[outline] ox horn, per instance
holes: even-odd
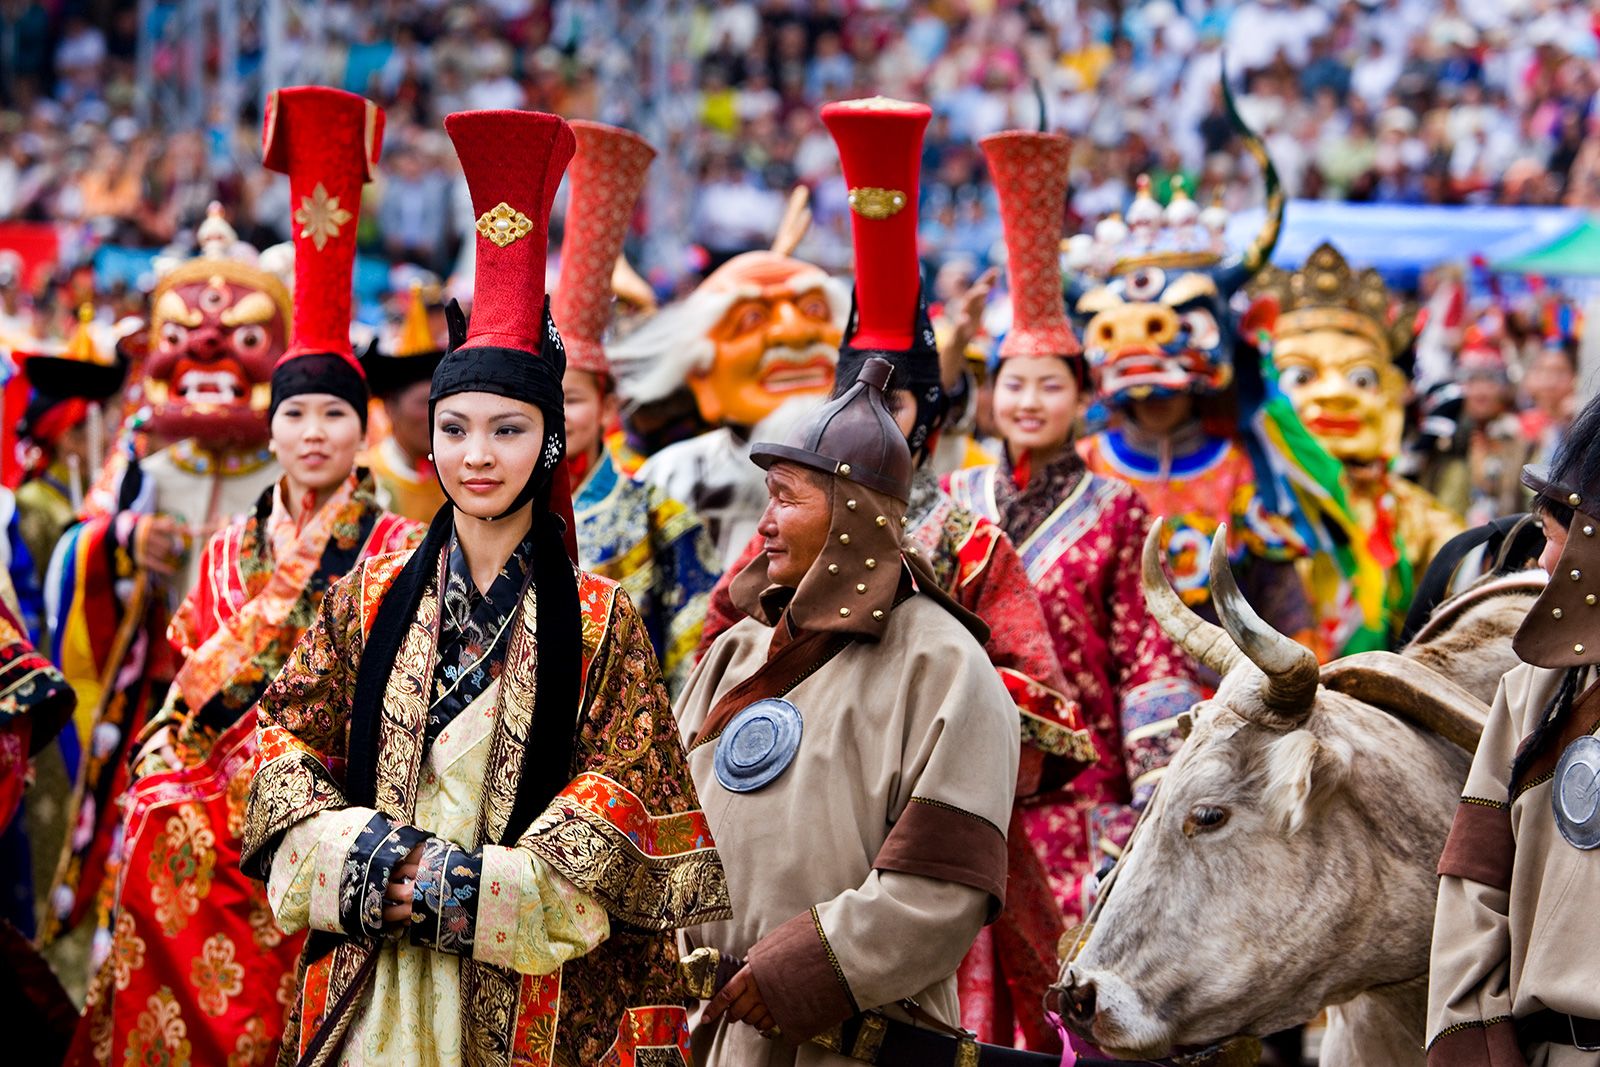
[[[1315,654],[1267,624],[1248,603],[1238,588],[1229,564],[1227,544],[1227,526],[1223,523],[1214,534],[1210,559],[1211,597],[1222,626],[1239,648],[1267,677],[1261,696],[1268,709],[1291,721],[1300,719],[1309,712],[1320,678],[1320,668]]]
[[[1164,633],[1195,661],[1221,675],[1225,675],[1241,658],[1240,650],[1222,628],[1205,620],[1184,602],[1167,579],[1160,560],[1160,539],[1165,520],[1158,517],[1152,524],[1143,545],[1141,578],[1147,608]]]

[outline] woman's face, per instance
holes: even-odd
[[[323,493],[342,483],[354,468],[357,456],[366,446],[366,434],[356,410],[345,400],[330,394],[301,394],[293,396],[281,403],[272,417],[270,428],[273,450],[293,490],[301,494],[306,492]]]
[[[470,392],[450,396],[438,401],[433,426],[434,464],[444,490],[459,511],[476,518],[490,519],[503,515],[527,485],[537,466],[543,445],[545,424],[542,412],[532,404],[482,392]]]
[[[597,453],[607,426],[615,416],[617,403],[615,395],[603,387],[600,377],[594,373],[569,367],[563,376],[564,409],[568,452],[574,456],[590,456]]]
[[[1000,434],[1015,452],[1051,452],[1070,444],[1076,422],[1082,413],[1083,401],[1075,376],[1066,361],[1056,356],[1041,357],[1014,357],[1001,361],[996,377],[993,404],[995,424]]]

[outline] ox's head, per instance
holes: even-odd
[[[1238,1035],[1264,1035],[1307,1020],[1326,1005],[1347,999],[1372,986],[1410,979],[1426,967],[1435,887],[1433,869],[1468,757],[1374,706],[1325,687],[1315,655],[1267,626],[1238,593],[1221,541],[1211,555],[1213,602],[1223,626],[1204,621],[1181,602],[1161,573],[1156,529],[1144,545],[1144,581],[1152,614],[1188,653],[1223,676],[1216,695],[1189,711],[1189,739],[1172,762],[1129,848],[1083,950],[1065,966],[1056,994],[1074,1030],[1117,1055],[1149,1057]]]

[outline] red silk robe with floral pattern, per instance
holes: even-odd
[[[1070,696],[1078,702],[1099,758],[1067,787],[1025,800],[1022,820],[1044,862],[1060,905],[1070,922],[1086,913],[1094,871],[1105,858],[1119,854],[1142,804],[1180,744],[1175,718],[1201,697],[1191,664],[1146,610],[1140,578],[1141,549],[1151,519],[1138,495],[1127,484],[1090,474],[1070,450],[1048,469],[1034,472],[1025,489],[1017,487],[1009,463],[954,472],[945,483],[956,502],[1001,524],[1017,544],[1018,554],[1041,603]]]
[[[274,921],[262,887],[239,870],[240,837],[256,744],[253,705],[313,620],[330,582],[361,559],[414,546],[423,535],[420,525],[378,509],[369,483],[354,476],[320,509],[297,524],[273,486],[257,515],[219,531],[206,545],[199,582],[181,605],[168,634],[185,662],[154,725],[170,729],[181,766],[165,767],[153,756],[124,796],[123,855],[108,956],[92,986],[69,1064],[178,1063],[187,1049],[187,1063],[251,1067],[271,1063],[277,1053],[302,937],[283,934]]]

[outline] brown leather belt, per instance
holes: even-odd
[[[1600,1051],[1600,1021],[1566,1014],[1547,1009],[1515,1021],[1515,1027],[1519,1040],[1525,1044],[1551,1044],[1571,1046],[1584,1051]]]

